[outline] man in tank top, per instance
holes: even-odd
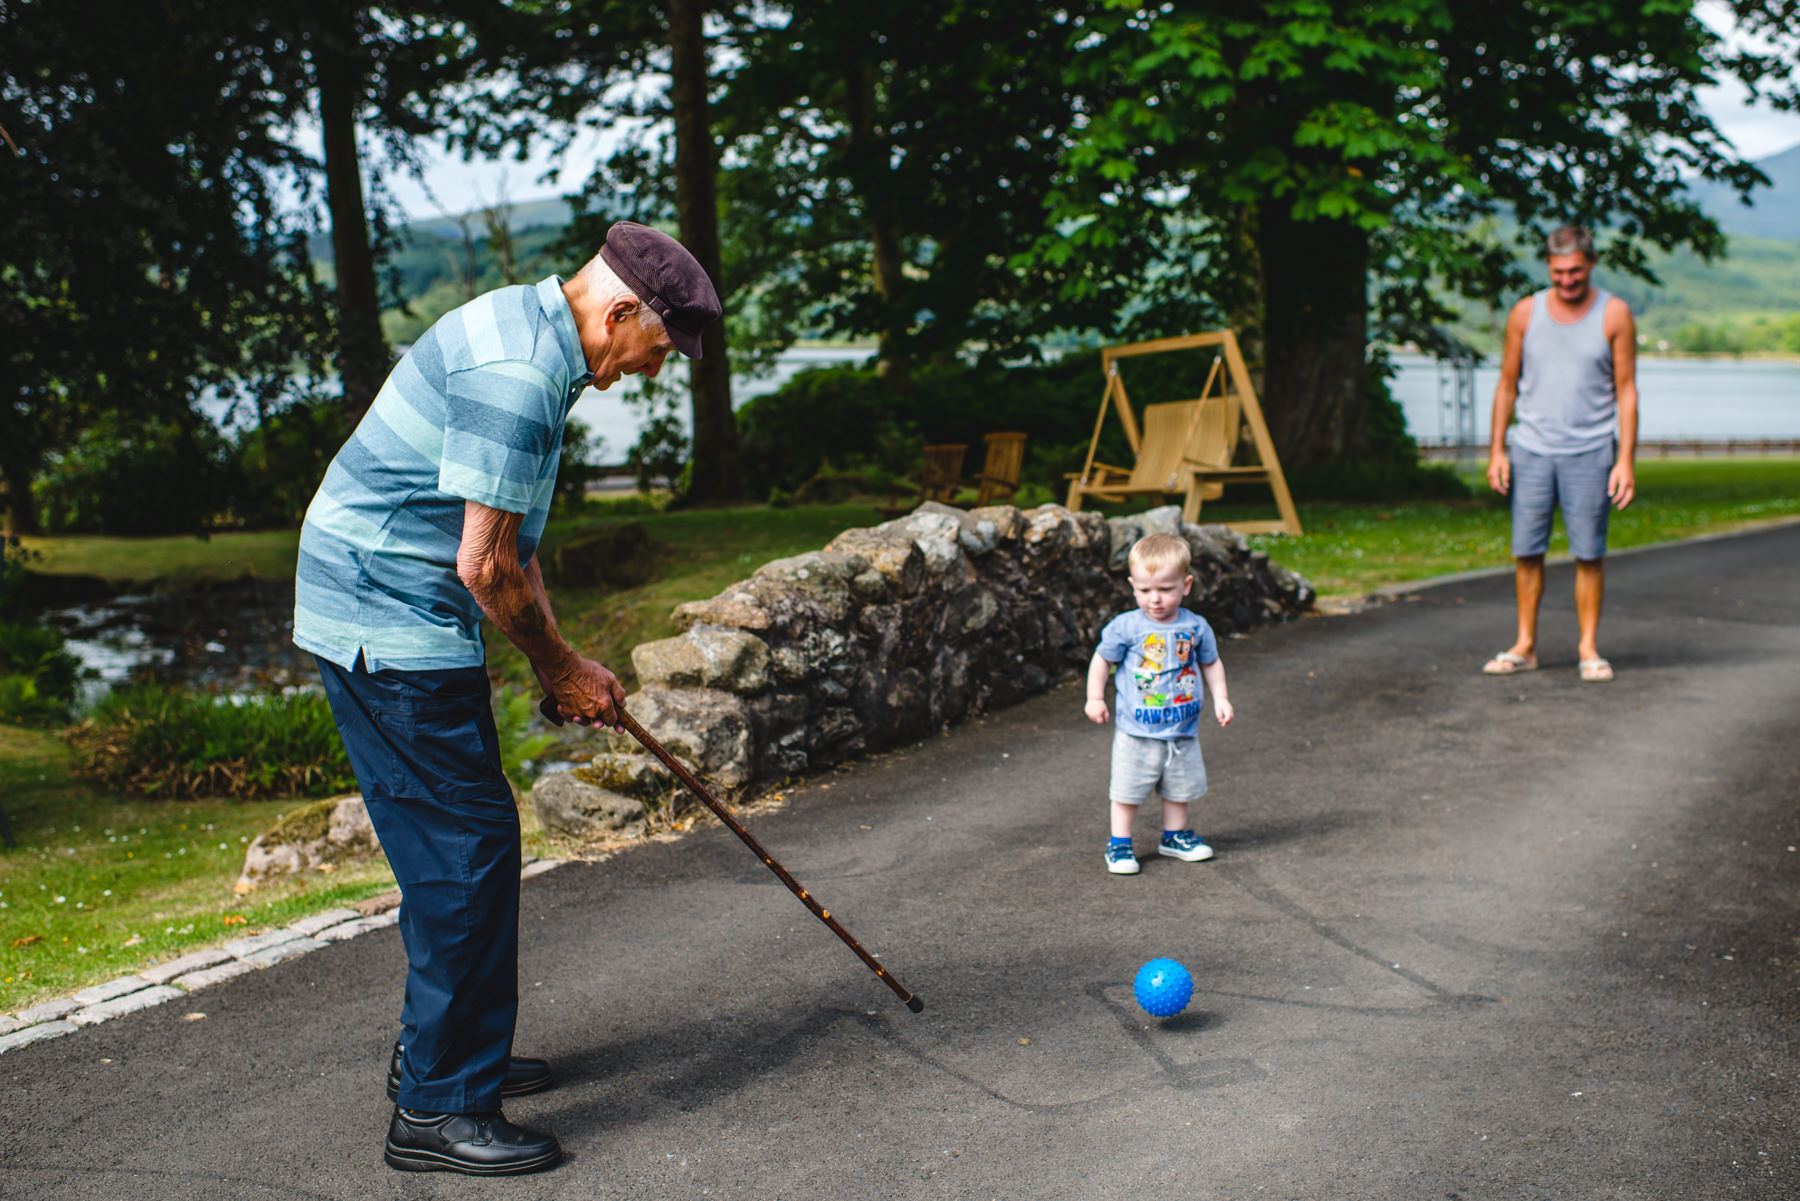
[[[1634,464],[1638,419],[1635,361],[1636,331],[1628,305],[1590,282],[1595,255],[1591,234],[1581,226],[1565,226],[1552,233],[1545,244],[1551,287],[1516,303],[1509,315],[1494,405],[1488,479],[1494,490],[1511,498],[1518,615],[1517,640],[1485,664],[1486,674],[1509,675],[1538,668],[1537,627],[1553,513],[1560,507],[1576,566],[1575,599],[1579,629],[1578,672],[1583,681],[1612,680],[1613,668],[1599,653],[1596,638],[1603,598],[1605,544],[1610,505],[1624,509],[1635,495]]]

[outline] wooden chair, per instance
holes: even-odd
[[[1078,511],[1087,497],[1114,503],[1138,496],[1182,495],[1182,520],[1196,522],[1204,500],[1218,499],[1226,483],[1266,482],[1274,493],[1281,520],[1226,523],[1235,531],[1245,533],[1280,532],[1298,536],[1301,526],[1233,333],[1225,330],[1103,349],[1102,367],[1107,380],[1084,469],[1070,478],[1067,508]],[[1218,351],[1198,399],[1146,406],[1141,431],[1128,397],[1117,360],[1138,355],[1217,346]],[[1094,461],[1109,407],[1116,412],[1137,461],[1129,468]],[[1250,430],[1259,461],[1253,465],[1234,465],[1243,428]]]
[[[890,497],[890,503],[881,510],[887,517],[896,517],[910,512],[920,504],[930,501],[951,504],[961,484],[964,460],[968,448],[968,444],[934,444],[923,447],[923,456],[916,475],[917,497],[909,504],[900,504],[898,488]]]
[[[1026,434],[1022,432],[1009,431],[988,433],[984,437],[986,448],[986,460],[981,473],[977,480],[978,492],[976,503],[977,507],[1012,499],[1018,488],[1022,466]]]

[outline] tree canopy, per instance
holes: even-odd
[[[1492,300],[1523,284],[1508,239],[1534,248],[1550,228],[1574,221],[1607,230],[1606,261],[1629,272],[1646,271],[1645,248],[1686,245],[1710,257],[1725,247],[1716,225],[1684,190],[1684,178],[1718,179],[1745,190],[1761,179],[1720,134],[1699,104],[1698,88],[1730,74],[1789,107],[1795,106],[1796,6],[1788,0],[1730,5],[1739,26],[1774,40],[1762,53],[1736,49],[1700,21],[1692,6],[1653,1],[1462,5],[1440,0],[1401,0],[1375,5],[1324,0],[1215,0],[1144,7],[1113,1],[1069,41],[1071,77],[1126,85],[1094,113],[1067,157],[1070,178],[1039,254],[1090,258],[1116,274],[1121,259],[1142,272],[1146,257],[1128,250],[1135,232],[1170,216],[1163,253],[1191,238],[1205,245],[1205,287],[1261,337],[1270,422],[1284,460],[1308,462],[1361,453],[1363,363],[1372,316],[1389,333],[1442,318],[1445,293]],[[1082,277],[1070,285],[1077,294],[1097,285]]]
[[[1685,186],[1694,179],[1748,191],[1760,177],[1705,115],[1700,89],[1731,78],[1779,107],[1800,108],[1800,0],[1717,0],[1707,11],[1732,23],[1731,39],[1707,25],[1696,5],[1665,0],[1532,0],[1470,5],[1441,0],[1070,0],[874,0],[854,6],[588,0],[410,0],[383,4],[270,0],[245,6],[0,0],[0,121],[24,152],[0,164],[0,358],[5,364],[0,460],[16,519],[28,519],[29,480],[105,412],[149,408],[179,423],[209,388],[271,399],[333,350],[352,409],[371,395],[386,362],[372,299],[383,249],[381,205],[361,187],[368,135],[402,168],[420,139],[445,137],[467,154],[499,155],[598,124],[616,129],[616,152],[587,185],[570,257],[619,216],[664,223],[704,253],[727,302],[730,353],[753,361],[803,335],[872,338],[897,405],[922,366],[1039,356],[1051,340],[1137,338],[1230,323],[1262,370],[1265,409],[1285,462],[1312,463],[1370,455],[1372,346],[1440,322],[1455,297],[1494,301],[1525,285],[1518,252],[1568,220],[1600,228],[1609,265],[1648,276],[1654,250],[1722,254],[1725,239]],[[694,492],[729,500],[737,474],[727,379],[695,380]],[[280,198],[325,195],[335,235],[337,304],[327,305],[303,250],[307,212]],[[294,149],[295,123],[316,118],[327,136],[322,163]]]
[[[35,525],[31,485],[48,460],[106,421],[169,422],[196,433],[195,402],[203,395],[278,408],[320,364],[328,317],[307,259],[304,224],[280,202],[279,186],[305,173],[304,159],[279,135],[287,115],[265,89],[267,67],[257,56],[220,49],[222,29],[239,21],[235,11],[187,0],[145,5],[113,5],[70,0],[4,0],[0,7],[0,116],[20,152],[0,160],[0,459],[13,529]]]

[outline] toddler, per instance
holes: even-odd
[[[1197,734],[1204,692],[1210,689],[1217,723],[1228,726],[1234,716],[1214,635],[1206,620],[1181,605],[1192,586],[1190,549],[1184,538],[1158,533],[1141,538],[1130,550],[1129,575],[1138,608],[1115,617],[1105,626],[1088,672],[1086,714],[1096,724],[1109,721],[1105,684],[1116,666],[1116,725],[1111,764],[1111,837],[1104,860],[1115,875],[1139,872],[1130,834],[1140,804],[1153,789],[1162,797],[1162,835],[1157,853],[1186,861],[1211,859],[1214,852],[1188,825],[1188,804],[1206,793],[1206,776]]]

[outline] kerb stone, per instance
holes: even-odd
[[[355,910],[339,907],[308,916],[292,923],[286,928],[295,933],[311,937],[332,926],[359,919],[361,915]]]
[[[139,974],[153,984],[166,984],[184,975],[223,963],[235,961],[235,956],[217,947],[193,952],[171,961],[143,969]]]
[[[0,1054],[39,1042],[75,1032],[79,1027],[69,1021],[53,1021],[30,1026],[12,1033],[0,1036]]]
[[[152,982],[140,975],[129,975],[82,990],[74,994],[70,999],[80,1006],[85,1007],[96,1005],[129,994],[138,992],[151,986]]]
[[[243,957],[243,961],[255,968],[265,968],[324,948],[328,943],[308,937],[299,937],[269,946]]]
[[[252,964],[234,959],[227,962],[182,976],[171,983],[190,992],[217,984],[257,970]]]
[[[185,995],[183,990],[168,986],[154,986],[77,1010],[68,1020],[78,1026],[91,1026],[121,1016],[153,1007]]]

